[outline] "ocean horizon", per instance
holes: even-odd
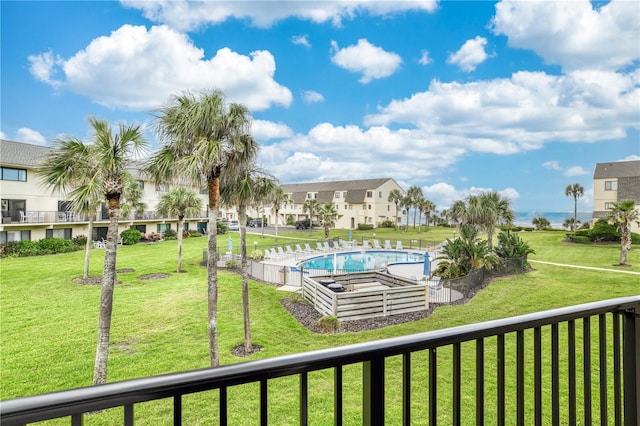
[[[552,228],[563,229],[563,224],[566,219],[575,217],[573,212],[538,212],[534,211],[532,212],[516,212],[516,216],[514,224],[520,226],[526,226],[531,227],[533,218],[543,217],[550,221]],[[577,219],[581,224],[592,221],[592,212],[577,212]]]

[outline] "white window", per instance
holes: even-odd
[[[617,181],[605,181],[605,190],[608,191],[612,190],[617,190]]]
[[[383,198],[382,195],[382,191],[379,191],[378,194],[378,198]]]
[[[159,192],[168,192],[169,190],[169,186],[165,184],[160,184],[156,185],[156,191]]]
[[[613,208],[613,202],[605,202],[605,209],[607,209],[608,210]]]
[[[372,191],[367,191],[366,196],[369,198],[373,197]]]
[[[341,193],[339,192],[335,192],[334,197],[335,198],[339,199],[341,195]]]

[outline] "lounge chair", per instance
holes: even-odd
[[[337,251],[341,250],[341,248],[338,242],[337,241],[333,241],[333,249]]]
[[[403,250],[402,242],[398,240],[396,244],[396,249],[399,250]]]
[[[324,251],[324,247],[323,247],[321,242],[317,242],[316,245],[316,250],[319,251]]]
[[[363,240],[363,247],[364,249],[368,249],[371,248],[369,244],[368,240]]]
[[[281,246],[280,245],[277,249],[278,251],[277,253],[279,258],[285,258],[286,256],[286,254]]]
[[[381,249],[381,247],[378,240],[373,240],[373,245],[374,249]]]
[[[325,251],[329,252],[330,250],[331,252],[331,247],[330,247],[328,242],[326,240],[323,245]]]
[[[305,243],[305,249],[304,251],[308,253],[314,253],[315,251],[310,247],[309,243]]]
[[[392,249],[392,246],[390,240],[385,240],[385,249],[390,249],[388,250]]]
[[[295,253],[302,254],[304,253],[304,251],[301,247],[300,244],[295,244],[295,249],[296,247]]]
[[[287,245],[286,248],[286,254],[292,257],[295,257],[295,253],[292,249],[290,245]]]
[[[105,246],[103,242],[101,241],[93,241],[93,247],[96,248],[105,248]]]

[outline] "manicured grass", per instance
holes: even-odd
[[[254,344],[262,346],[263,350],[246,359],[235,358],[230,351],[243,340],[240,280],[238,275],[220,272],[219,332],[222,365],[449,327],[604,299],[640,293],[640,276],[560,267],[534,263],[535,270],[525,275],[496,280],[465,305],[438,307],[430,317],[420,321],[365,332],[334,335],[317,335],[300,326],[279,303],[287,295],[270,285],[250,282],[252,333]],[[4,399],[90,385],[95,352],[100,287],[73,284],[71,280],[82,274],[84,252],[51,256],[0,260],[0,397]],[[119,247],[117,269],[133,268],[135,272],[119,274],[115,293],[108,378],[113,381],[207,367],[206,268],[199,265],[207,241],[205,237],[184,240],[183,259],[184,273],[176,274],[176,241]],[[586,246],[562,243],[564,232],[529,232],[520,234],[537,251],[530,259],[616,269],[620,246]],[[286,378],[270,382],[270,424],[299,424],[297,405],[298,378]],[[331,424],[332,410],[332,370],[310,374],[310,410],[314,424]],[[230,424],[255,424],[259,395],[254,384],[230,390],[232,408]],[[186,424],[211,424],[215,418],[217,391],[185,397],[184,420]],[[345,367],[345,424],[359,424],[361,367]],[[450,350],[438,351],[440,422],[450,423]],[[474,346],[465,344],[463,348],[463,396],[471,402],[463,404],[465,418],[473,419]],[[171,416],[171,400],[136,405],[137,424],[166,424]],[[452,236],[450,228],[433,228],[428,232],[375,230],[377,240],[418,239],[438,241]],[[426,354],[417,354],[413,363],[414,375],[417,379],[414,400],[415,412],[426,413]],[[392,368],[387,379],[389,425],[398,414],[400,370]],[[279,244],[287,244],[284,238],[323,239],[322,230],[282,234]],[[90,424],[117,424],[118,409],[91,417]],[[91,275],[101,275],[104,251],[92,250]],[[630,270],[640,271],[640,252],[635,246],[629,254]],[[273,244],[273,238],[250,235],[247,240],[250,251],[255,240],[261,247]],[[514,411],[515,379],[508,377],[508,410]],[[139,276],[150,273],[168,273],[171,277],[158,280],[139,280]],[[491,377],[496,362],[487,354],[487,377]],[[508,341],[508,363],[513,362],[515,343]],[[493,397],[495,384],[487,378],[487,394]],[[228,235],[220,236],[219,247],[226,248]],[[371,231],[362,234],[355,230],[354,237],[370,238]],[[331,236],[346,237],[347,231],[332,231]],[[231,233],[235,250],[239,243],[237,233]],[[387,360],[390,366],[400,366],[400,359]],[[487,341],[487,353],[491,353],[492,342]],[[494,408],[487,406],[488,417]]]

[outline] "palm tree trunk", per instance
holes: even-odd
[[[215,177],[208,180],[209,210],[209,232],[208,247],[207,270],[208,315],[208,337],[210,361],[212,368],[219,365],[217,317],[218,289],[217,268],[218,255],[217,248],[217,218],[219,211],[219,200],[220,194],[219,181],[219,177]]]
[[[396,213],[395,218],[394,229],[397,229],[398,227],[398,216],[399,216],[398,212],[399,212],[398,206],[396,203]]]
[[[240,229],[241,267],[242,291],[243,314],[244,336],[244,348],[246,353],[250,353],[252,349],[251,333],[250,328],[249,302],[248,279],[247,257],[246,240],[246,221],[247,217],[246,210],[246,206],[240,205],[238,209],[240,224],[239,231]]]
[[[628,252],[631,246],[630,230],[627,226],[622,225],[620,229],[621,239],[620,263],[620,265],[626,265],[628,258]]]
[[[572,225],[572,231],[575,231],[577,223],[577,194],[574,194],[574,221]]]
[[[112,198],[109,202],[109,213],[110,221],[107,234],[107,242],[105,252],[103,273],[100,300],[100,308],[98,334],[98,339],[95,362],[93,380],[94,385],[106,383],[107,375],[107,368],[113,300],[113,296],[116,274],[116,262],[118,230],[119,200]]]
[[[275,211],[275,243],[279,242],[278,241],[278,218],[279,218],[278,214],[279,210],[277,208]]]
[[[177,243],[178,247],[178,254],[177,273],[181,273],[182,255],[182,250],[183,234],[182,227],[183,229],[184,216],[179,216],[178,219]]]
[[[92,235],[93,231],[94,217],[90,216],[89,220],[88,229],[88,233],[85,251],[85,259],[83,279],[87,280],[89,276],[90,256],[90,251],[92,243]]]

